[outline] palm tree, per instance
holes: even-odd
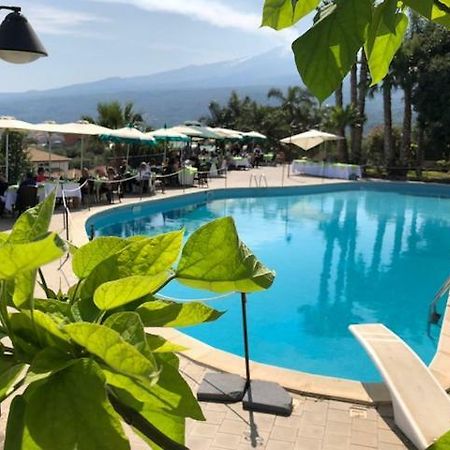
[[[268,98],[273,98],[278,100],[282,109],[285,113],[288,123],[297,123],[301,131],[305,130],[315,123],[315,118],[313,115],[315,101],[311,94],[305,89],[298,86],[288,87],[285,95],[280,89],[274,88],[270,89],[267,95]]]
[[[368,77],[368,62],[364,51],[361,51],[360,62],[359,81],[357,85],[357,93],[356,108],[358,116],[354,126],[352,129],[352,139],[351,143],[352,147],[351,158],[352,162],[359,165],[361,161],[362,146],[364,123],[366,118],[365,113],[366,96],[367,96],[369,82]]]
[[[343,139],[338,141],[337,144],[338,153],[341,161],[345,162],[349,162],[348,146],[346,138],[346,127],[348,123],[344,118],[343,94],[342,83],[341,83],[335,92],[335,107],[331,109],[330,124]]]
[[[134,106],[132,102],[128,102],[123,106],[117,101],[113,101],[109,102],[99,102],[97,105],[97,119],[94,119],[90,116],[84,116],[81,118],[96,124],[113,129],[121,128],[129,125],[134,126],[141,124],[144,122],[141,114],[134,111]]]

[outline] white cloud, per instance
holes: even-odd
[[[127,5],[132,5],[143,10],[154,12],[163,12],[186,16],[192,19],[207,23],[220,28],[229,28],[248,33],[262,33],[271,35],[275,38],[280,40],[292,42],[299,35],[294,30],[290,29],[279,32],[266,28],[260,28],[261,19],[261,15],[256,13],[240,11],[220,1],[214,0],[127,0],[93,0],[96,1],[110,3],[119,3]]]
[[[77,34],[83,26],[94,22],[98,22],[99,19],[93,15],[78,11],[57,8],[50,6],[33,2],[23,7],[22,12],[29,20],[36,32],[40,34],[62,35]]]

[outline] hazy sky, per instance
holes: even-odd
[[[300,34],[299,29],[280,32],[259,28],[263,0],[57,0],[22,0],[12,3],[22,6],[22,12],[27,17],[49,53],[49,57],[30,64],[16,66],[0,61],[0,92],[23,91],[34,89],[43,89],[116,76],[144,75],[192,64],[201,64],[255,55],[281,45],[287,47]],[[5,14],[2,10],[1,21]]]

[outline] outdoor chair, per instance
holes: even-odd
[[[198,172],[196,176],[195,181],[197,181],[199,187],[201,186],[208,187],[208,173],[206,172]]]
[[[17,192],[17,197],[15,207],[16,212],[20,215],[26,210],[37,205],[38,201],[38,190],[37,186],[20,186]]]

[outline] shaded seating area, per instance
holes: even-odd
[[[450,398],[429,369],[409,346],[398,336],[382,324],[362,324],[360,325],[351,325],[349,329],[364,348],[379,371],[390,393],[393,406],[395,423],[419,450],[425,450],[438,439],[450,430]]]

